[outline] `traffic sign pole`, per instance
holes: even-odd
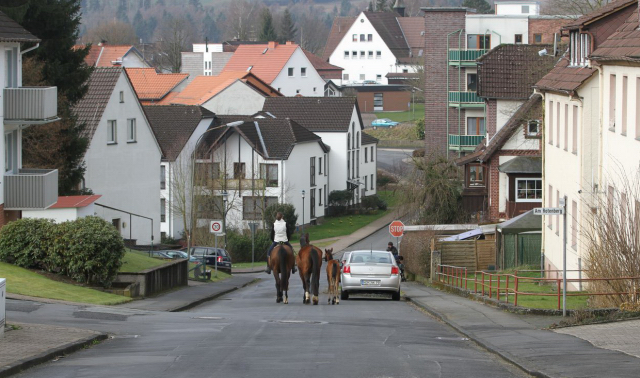
[[[567,233],[567,225],[566,202],[567,198],[565,195],[560,201],[560,205],[562,206],[563,214],[563,317],[566,317],[566,294],[567,290],[566,271],[567,271],[566,264],[567,266],[566,259],[566,255]]]

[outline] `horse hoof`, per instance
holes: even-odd
[[[288,304],[288,298],[285,298],[284,300],[284,304]]]
[[[314,296],[313,299],[313,303],[314,305],[318,305],[319,299],[318,301],[318,297]]]

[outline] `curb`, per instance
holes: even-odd
[[[2,378],[19,373],[34,366],[47,362],[58,356],[70,354],[93,344],[98,341],[103,341],[109,336],[105,333],[101,333],[93,336],[86,337],[75,342],[69,343],[42,353],[31,358],[20,360],[16,363],[10,366],[4,366],[0,368],[0,378]]]
[[[410,296],[405,295],[405,299],[423,309],[436,318],[449,326],[459,333],[475,343],[484,349],[498,356],[507,362],[515,366],[524,372],[534,377],[545,378],[553,378],[552,376],[537,370],[533,370],[526,367],[509,355],[487,344],[480,339],[467,332],[464,328],[449,320],[441,313],[417,301],[412,300]]]
[[[222,291],[203,298],[197,300],[193,302],[171,309],[165,310],[168,312],[181,312],[190,309],[199,305],[205,302],[210,301],[227,294],[237,290],[248,286],[258,282],[262,279],[261,278],[257,278],[240,286],[236,286]]]

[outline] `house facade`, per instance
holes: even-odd
[[[96,204],[97,215],[113,223],[125,239],[135,240],[138,244],[145,245],[160,242],[160,208],[156,197],[148,194],[160,192],[160,168],[161,150],[124,68],[96,67],[89,80],[87,93],[76,105],[74,109],[78,122],[85,125],[83,136],[89,140],[89,145],[84,157],[86,168],[83,186],[102,196]]]
[[[0,143],[0,157],[4,171],[3,178],[0,182],[0,228],[12,220],[20,219],[22,210],[44,210],[55,204],[58,198],[58,171],[49,169],[22,168],[22,132],[27,127],[34,127],[59,120],[57,116],[57,87],[22,87],[22,57],[31,47],[21,51],[21,44],[37,46],[40,39],[28,32],[4,13],[0,11],[0,47],[4,52],[4,59],[0,60],[0,86],[3,90],[4,101],[0,101],[0,119],[3,125],[4,143]]]

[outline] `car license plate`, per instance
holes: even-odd
[[[361,282],[361,286],[379,286],[380,284],[380,280],[366,280],[362,279]]]

